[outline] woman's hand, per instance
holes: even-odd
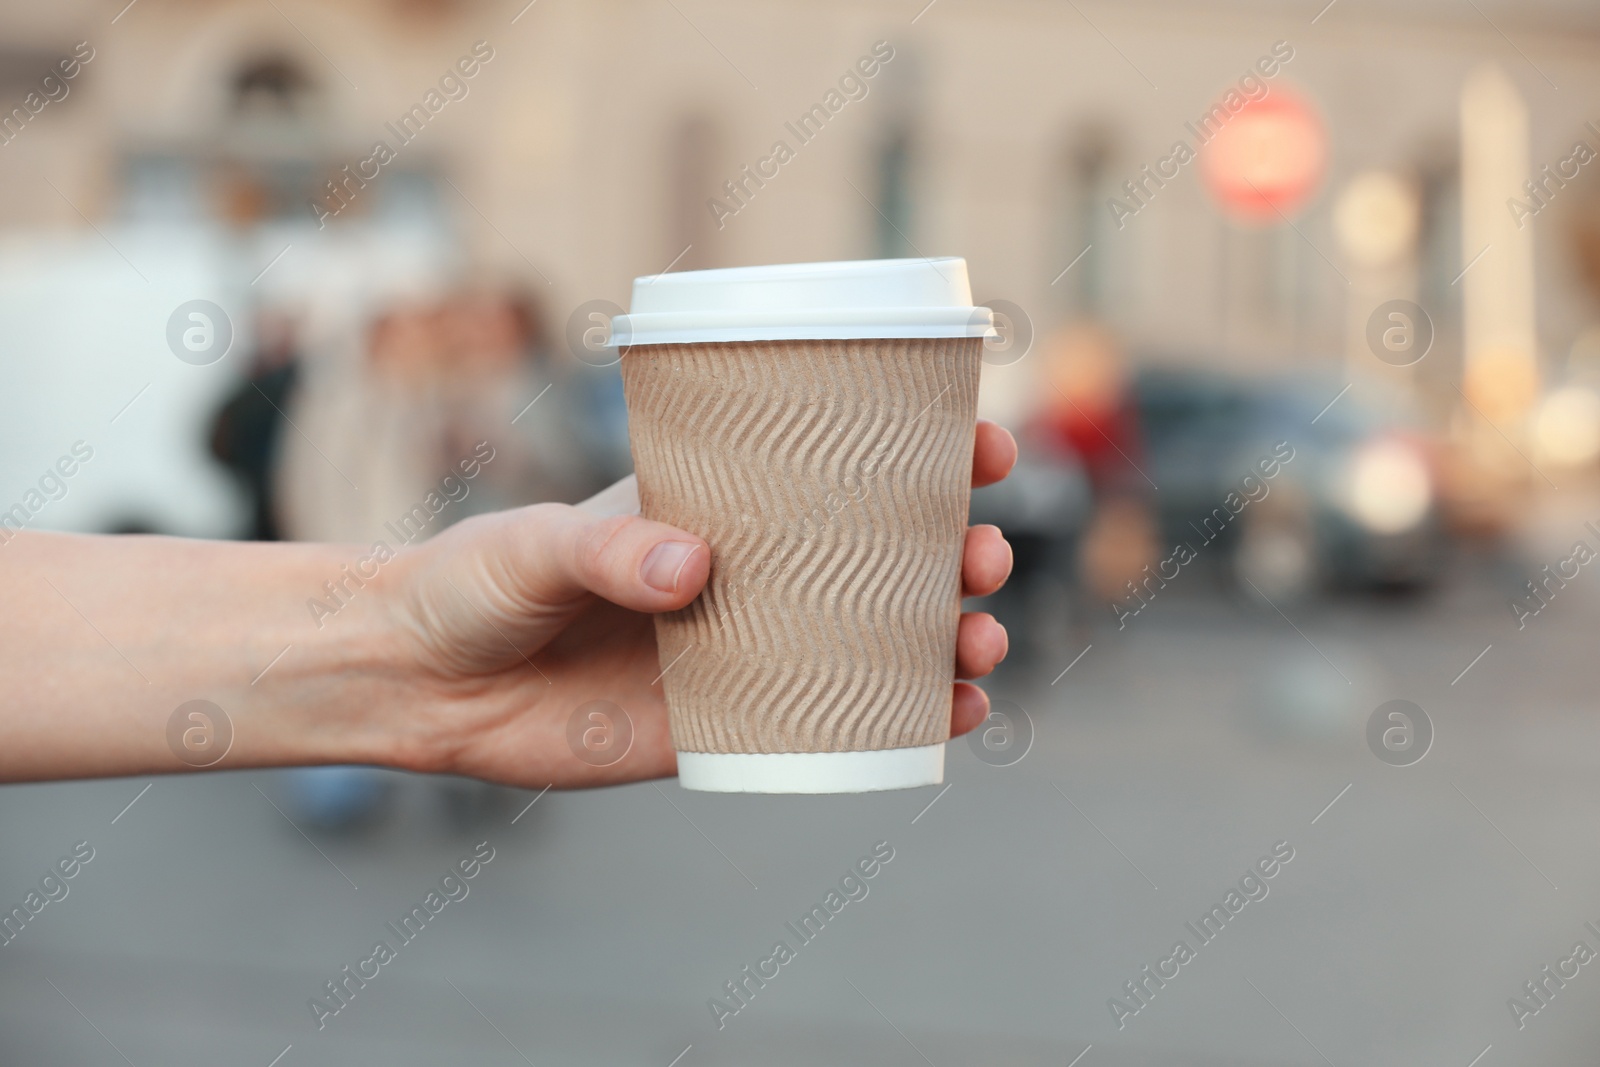
[[[589,786],[673,774],[674,769],[651,613],[683,608],[702,590],[709,573],[709,549],[694,535],[641,518],[630,479],[579,506],[542,505],[470,519],[415,547],[215,542],[171,538],[0,531],[0,583],[7,609],[0,617],[0,782],[186,771],[356,762],[470,775],[521,786]],[[595,759],[589,746],[568,741],[575,710],[598,694],[626,711],[633,737],[621,759]],[[1001,586],[1011,569],[1010,549],[995,527],[968,531],[962,569],[963,595],[986,595]],[[969,679],[987,674],[1006,653],[1006,633],[990,616],[970,613],[960,620],[955,674]],[[1015,442],[998,425],[978,424],[973,482],[983,486],[1006,476],[1016,457]],[[975,686],[959,683],[951,694],[952,735],[970,730],[987,716],[988,700]],[[576,732],[599,726],[579,716]]]
[[[698,536],[639,516],[636,490],[631,477],[578,506],[539,505],[465,521],[396,561],[401,572],[385,583],[390,616],[399,622],[406,644],[400,662],[414,661],[416,723],[407,729],[393,761],[415,769],[468,775],[523,786],[587,787],[676,773],[651,614],[684,607],[700,593],[710,573],[710,550]],[[624,756],[602,767],[580,758],[569,741],[569,719],[598,693],[627,712],[633,738]],[[985,596],[1002,586],[1011,569],[1011,550],[996,527],[970,527],[962,563],[963,596]],[[990,673],[1007,652],[1006,631],[987,613],[965,613],[960,620],[956,676],[975,679]],[[1016,458],[1016,443],[1003,427],[981,420],[977,427],[973,485],[983,486],[1005,478]],[[988,698],[977,686],[958,681],[952,691],[952,737],[976,727],[988,714]]]

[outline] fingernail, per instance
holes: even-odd
[[[676,592],[680,574],[688,561],[701,546],[692,543],[668,541],[659,544],[646,556],[641,567],[641,578],[651,587],[664,592]]]

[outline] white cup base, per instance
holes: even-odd
[[[854,793],[909,788],[942,783],[943,779],[945,744],[939,743],[918,747],[868,751],[805,753],[677,753],[680,786],[688,790],[733,793],[806,794]]]

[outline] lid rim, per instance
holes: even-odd
[[[607,349],[625,348],[639,344],[822,339],[863,339],[995,336],[991,309],[973,305],[966,260],[956,257],[817,262],[724,268],[646,276],[634,280],[630,312],[613,316]]]
[[[759,335],[752,332],[723,336],[703,332],[695,335],[654,335],[642,340],[633,340],[621,343],[615,342],[600,346],[606,350],[618,350],[624,353],[632,349],[656,345],[710,344],[733,343],[759,343],[781,341],[833,340],[848,341],[909,340],[957,340],[972,339],[985,340],[1000,336],[992,327],[985,333],[976,332],[964,333],[899,330],[888,329],[880,333],[852,332],[807,332],[763,333]]]
[[[747,312],[659,312],[615,316],[605,348],[628,348],[644,344],[819,339],[857,339],[997,337],[992,310],[982,305],[927,308],[892,308],[870,309],[844,308],[808,309],[803,312],[777,311]]]
[[[963,256],[935,256],[863,260],[842,260],[713,268],[638,276],[634,280],[635,286],[652,286],[665,282],[675,285],[715,283],[733,279],[748,283],[780,283],[798,278],[836,276],[847,273],[862,274],[873,273],[877,274],[908,273],[923,267],[932,267],[937,274],[939,266],[948,266],[964,274],[966,265]]]

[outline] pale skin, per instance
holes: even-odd
[[[710,549],[695,535],[640,517],[632,478],[579,505],[540,505],[468,519],[426,542],[402,550],[318,628],[305,603],[368,546],[210,542],[158,537],[106,537],[24,532],[0,547],[0,584],[7,608],[0,616],[0,782],[181,772],[192,769],[167,744],[168,720],[181,703],[203,698],[226,711],[234,738],[218,769],[348,763],[462,775],[527,788],[599,786],[676,774],[651,614],[683,607],[697,596],[710,574]],[[625,758],[602,768],[576,758],[566,740],[572,710],[598,695],[628,711],[634,739]],[[962,595],[981,596],[999,589],[1011,571],[1011,550],[995,526],[969,528],[962,565]],[[1006,656],[1006,631],[987,613],[964,613],[961,619],[954,674],[963,680],[985,676]],[[1016,459],[1016,444],[1004,428],[979,421],[972,482],[978,487],[1003,479]],[[987,717],[988,698],[964,680],[951,689],[951,735],[970,731]]]

